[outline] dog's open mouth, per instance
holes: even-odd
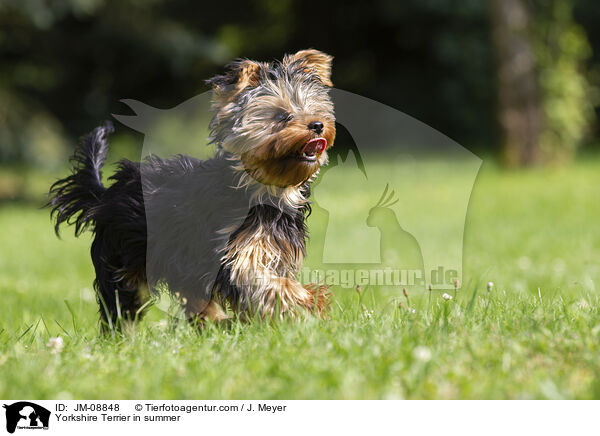
[[[315,138],[308,141],[301,150],[299,154],[299,159],[302,160],[311,162],[317,160],[317,155],[323,152],[327,145],[327,140],[324,138]]]

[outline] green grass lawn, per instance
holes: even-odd
[[[374,287],[364,289],[360,296],[354,291],[334,288],[333,312],[329,321],[308,320],[292,322],[233,324],[230,329],[210,326],[199,333],[184,324],[173,324],[165,312],[154,308],[138,327],[110,340],[98,337],[97,306],[91,288],[93,272],[89,255],[89,235],[76,239],[66,230],[62,241],[54,237],[47,210],[38,210],[39,202],[3,202],[0,211],[0,398],[59,399],[155,398],[188,399],[196,398],[345,399],[405,398],[409,399],[600,398],[600,316],[599,312],[600,260],[600,161],[591,158],[568,168],[506,172],[484,162],[470,201],[464,239],[464,285],[449,302],[438,291],[410,294],[410,307],[400,290],[383,292]],[[16,186],[33,199],[49,185],[51,177],[5,169],[0,172],[0,184]],[[65,347],[48,346],[49,338],[61,336]],[[488,280],[495,284],[491,292],[486,289]]]

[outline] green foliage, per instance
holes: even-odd
[[[594,108],[598,103],[597,90],[590,81],[586,63],[591,57],[592,51],[583,28],[574,21],[573,16],[574,1],[570,0],[535,1],[533,29],[534,50],[539,70],[539,82],[545,119],[541,140],[541,147],[549,158],[568,158],[582,143],[588,133],[595,116]]]
[[[229,1],[226,6],[218,2],[115,0],[3,0],[0,9],[0,160],[51,167],[72,149],[76,139],[115,113],[128,113],[118,100],[130,97],[160,108],[172,107],[208,89],[203,80],[221,72],[225,63],[238,56],[268,60],[296,50],[314,46],[334,55],[333,80],[336,86],[371,98],[410,114],[472,149],[492,149],[498,146],[498,130],[495,115],[495,66],[491,52],[489,13],[486,2],[439,0],[320,2],[317,15],[314,7],[297,0]],[[585,32],[573,21],[570,1],[535,2],[534,29],[547,122],[544,142],[551,151],[575,149],[592,118],[590,88],[580,67],[589,55]],[[580,17],[590,16],[596,2],[578,3]],[[585,21],[588,35],[594,31],[595,21]],[[590,40],[594,47],[600,44],[600,38]]]

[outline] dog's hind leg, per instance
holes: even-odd
[[[135,321],[143,316],[144,303],[147,297],[140,289],[145,282],[143,275],[139,271],[117,270],[102,256],[102,251],[97,249],[97,239],[92,245],[92,258],[96,273],[94,284],[100,309],[100,321],[104,332],[121,328],[124,321]]]
[[[120,329],[125,322],[132,322],[141,319],[144,313],[146,299],[139,286],[133,286],[125,280],[115,281],[103,281],[96,279],[94,283],[100,308],[100,319],[104,331],[116,329]]]
[[[97,293],[97,297],[100,309],[100,319],[104,331],[109,330],[118,329],[122,326],[124,322],[137,320],[143,315],[142,302],[139,293],[139,289],[133,288],[124,282],[102,281],[96,279],[94,283]]]

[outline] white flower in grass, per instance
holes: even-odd
[[[91,349],[92,348],[86,347],[83,351],[81,355],[84,359],[88,359],[88,360],[92,358]]]
[[[64,342],[63,338],[59,336],[60,337],[51,337],[46,345],[50,350],[50,351],[53,354],[61,353],[64,347]]]
[[[423,346],[418,346],[413,349],[413,357],[417,360],[424,362],[428,362],[432,358],[432,354],[431,350],[427,347]]]
[[[442,296],[443,299],[448,300],[452,300],[453,297],[449,294],[448,293],[444,293]]]
[[[586,300],[582,298],[577,304],[578,308],[582,310],[589,308],[589,305]]]
[[[489,283],[488,281],[487,287],[487,291],[490,292],[492,291],[494,287],[494,283],[490,281]]]

